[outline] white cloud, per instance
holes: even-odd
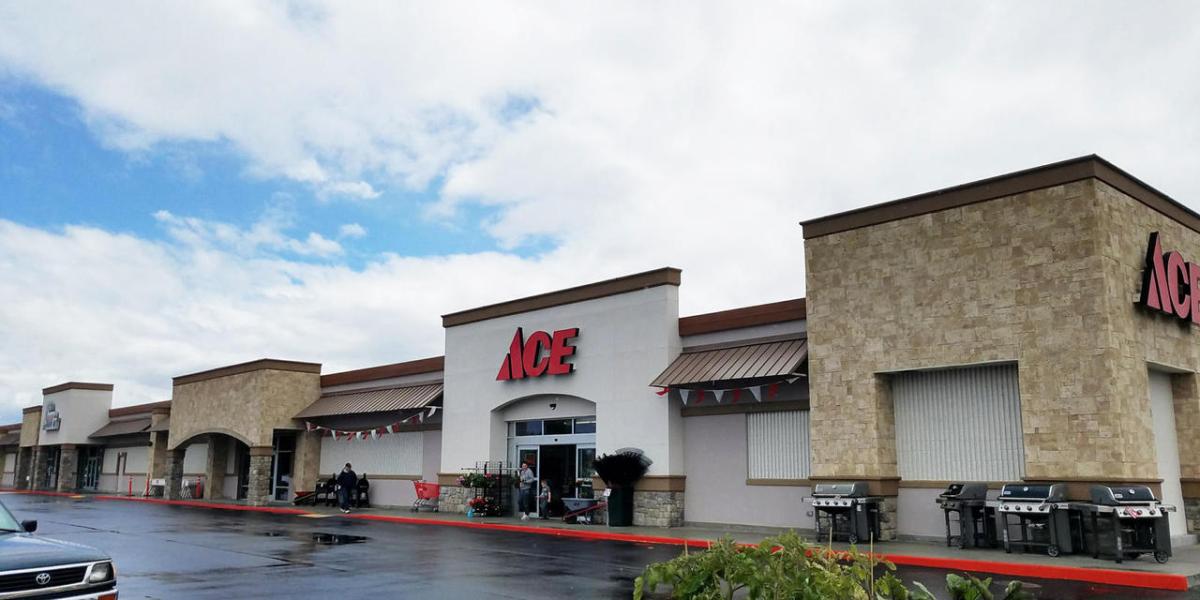
[[[7,224],[0,234],[0,332],[0,403],[67,377],[117,378],[161,395],[172,374],[270,354],[354,367],[440,352],[438,313],[668,264],[685,268],[684,313],[795,297],[803,293],[802,243],[797,220],[1082,154],[1098,152],[1182,201],[1197,205],[1200,122],[1195,57],[1200,55],[1199,6],[1185,2],[1139,5],[1097,2],[902,3],[543,3],[305,4],[256,2],[136,3],[116,12],[103,3],[13,2],[0,9],[0,69],[75,98],[94,133],[113,148],[137,153],[206,140],[237,149],[250,176],[298,180],[322,197],[406,202],[378,191],[433,188],[441,200],[422,209],[439,219],[472,202],[494,208],[484,226],[504,248],[550,237],[554,251],[524,259],[490,252],[427,258],[387,256],[354,271],[334,263],[342,247],[317,232],[296,233],[287,215],[269,214],[248,228],[165,213],[170,241],[162,244],[77,226],[50,233]],[[299,256],[326,258],[318,266],[294,259]],[[59,324],[85,322],[81,332]]]
[[[177,216],[166,210],[157,211],[154,216],[157,221],[166,227],[170,237],[188,247],[224,249],[240,255],[253,255],[261,251],[278,252],[290,252],[301,256],[330,257],[341,255],[344,250],[337,241],[328,239],[315,232],[310,232],[304,240],[288,237],[284,232],[293,225],[294,218],[288,209],[273,205],[249,228],[241,228],[232,224],[190,217]]]
[[[361,238],[367,236],[367,231],[365,227],[358,223],[347,223],[340,226],[338,237],[341,238]]]

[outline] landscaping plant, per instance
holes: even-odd
[[[934,596],[923,586],[916,582],[911,589],[897,578],[893,564],[852,548],[843,552],[805,543],[794,531],[763,540],[757,546],[740,546],[727,537],[713,543],[706,551],[689,552],[686,548],[681,556],[669,561],[649,565],[634,584],[633,600],[640,600],[656,592],[660,586],[669,587],[668,597],[682,599],[721,600],[745,597],[751,600],[934,600]],[[1033,596],[1022,590],[1019,582],[1011,582],[1003,597],[995,598],[988,589],[992,581],[950,574],[947,579],[948,590],[954,600],[1024,600]]]

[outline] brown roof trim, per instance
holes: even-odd
[[[72,389],[103,391],[113,391],[114,384],[97,383],[75,382],[68,382],[42,389],[43,395],[49,395]]]
[[[179,376],[173,378],[173,385],[179,385],[262,370],[277,370],[319,374],[321,369],[321,363],[314,363],[264,358],[249,362],[226,366],[190,374]]]
[[[804,319],[806,318],[806,298],[795,299],[679,318],[679,336],[687,336]]]
[[[171,405],[171,400],[163,401],[110,409],[107,415],[111,418],[126,416],[145,413],[148,414],[154,412],[155,410],[164,408],[169,409]]]
[[[681,282],[681,269],[665,267],[658,269],[570,288],[443,315],[443,327],[449,327],[589,300],[665,285],[679,286]]]
[[[39,412],[43,409],[41,405],[36,405],[38,406],[33,406],[22,409],[23,414],[27,414],[35,412]]]
[[[326,387],[345,384],[371,381],[397,377],[442,371],[444,367],[444,356],[428,358],[329,374],[321,376],[321,386]]]
[[[21,429],[23,423],[15,423],[13,424],[0,425],[0,432],[8,431],[17,430]]]
[[[1195,231],[1200,232],[1200,215],[1108,161],[1094,154],[981,180],[801,222],[804,238],[809,239],[1018,194],[1093,178],[1103,181],[1155,210]]]

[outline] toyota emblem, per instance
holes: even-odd
[[[35,580],[38,585],[43,586],[47,585],[51,581],[51,576],[48,572],[44,572],[37,575]]]

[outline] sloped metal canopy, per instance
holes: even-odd
[[[0,433],[0,446],[19,445],[20,437],[20,431],[7,433]]]
[[[341,415],[348,415],[385,412],[424,408],[442,397],[443,383],[432,383],[399,387],[395,386],[327,393],[299,413],[293,418],[302,419]]]
[[[93,438],[101,438],[135,434],[147,432],[150,428],[151,422],[150,418],[137,419],[118,421],[112,421],[89,436]]]
[[[802,373],[801,368],[807,357],[807,340],[802,338],[747,344],[708,350],[685,351],[651,382],[650,386],[667,387],[712,386],[721,382],[737,382],[779,380]]]

